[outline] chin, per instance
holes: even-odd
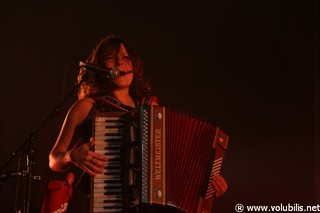
[[[123,88],[127,88],[130,87],[131,83],[131,81],[118,79],[115,81],[114,82],[115,87]]]
[[[114,89],[118,90],[123,89],[128,89],[130,86],[130,84],[114,84]]]

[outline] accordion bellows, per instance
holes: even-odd
[[[185,212],[197,212],[201,199],[206,199],[213,196],[215,191],[211,183],[213,174],[219,174],[229,138],[224,132],[217,127],[204,120],[186,113],[176,111],[159,106],[147,106],[141,108],[139,133],[126,114],[113,112],[95,115],[93,133],[95,140],[95,151],[107,156],[109,160],[105,169],[105,173],[92,178],[92,212],[123,212],[135,205],[141,204],[171,206]]]

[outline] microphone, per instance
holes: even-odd
[[[112,80],[117,78],[120,74],[120,72],[115,68],[105,68],[94,64],[86,63],[85,63],[81,61],[79,62],[79,66],[85,69],[85,70],[89,70],[92,71],[106,74],[108,78],[112,79]]]

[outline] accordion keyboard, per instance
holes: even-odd
[[[93,213],[108,212],[123,212],[122,205],[123,201],[122,196],[122,188],[123,190],[122,181],[122,172],[121,155],[124,142],[124,121],[123,117],[118,116],[110,117],[102,117],[98,116],[100,117],[95,117],[94,124],[95,152],[105,155],[108,159],[106,166],[103,174],[99,174],[92,178],[92,203],[91,201],[92,209],[91,207]]]

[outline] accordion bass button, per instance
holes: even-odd
[[[133,146],[130,150],[130,156],[129,163],[131,164],[135,164],[135,151]]]
[[[136,173],[132,167],[129,171],[129,185],[131,186],[136,185]]]
[[[132,142],[136,142],[136,130],[134,126],[130,126],[130,141]]]
[[[135,165],[137,161],[137,148],[136,146],[132,146],[130,149],[129,156],[129,164],[131,165]]]

